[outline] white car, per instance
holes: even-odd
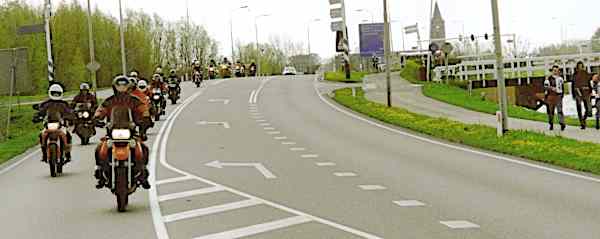
[[[296,69],[293,67],[285,67],[282,74],[285,75],[296,75],[297,73]]]

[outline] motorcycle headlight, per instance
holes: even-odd
[[[154,95],[153,98],[155,100],[159,100],[160,98],[160,96],[158,95]]]
[[[84,111],[82,115],[84,119],[85,117],[86,119],[90,117],[90,116],[89,112],[86,111],[85,113]]]
[[[131,131],[127,129],[113,129],[111,135],[113,140],[127,140],[131,138]]]
[[[58,130],[60,127],[60,123],[48,123],[47,126],[48,129],[51,130]]]
[[[212,67],[208,69],[211,71],[214,71],[214,68]]]
[[[83,113],[82,112],[78,112],[78,117],[81,118],[83,117]]]

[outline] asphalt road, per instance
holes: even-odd
[[[151,170],[155,171],[152,191],[135,193],[128,213],[117,213],[110,192],[94,190],[92,147],[75,147],[76,162],[67,168],[67,174],[57,179],[49,178],[46,166],[39,163],[36,154],[10,170],[0,170],[1,205],[0,218],[2,238],[305,238],[597,238],[600,233],[600,194],[597,189],[600,179],[529,162],[443,143],[388,126],[359,118],[320,96],[330,85],[314,82],[311,76],[212,81],[206,89],[184,88],[185,101],[169,110],[170,117],[152,130],[150,145],[152,149]]]

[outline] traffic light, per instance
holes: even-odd
[[[490,39],[489,38],[488,34],[486,33],[485,32],[484,39],[486,40]]]
[[[472,41],[475,41],[475,37],[472,33],[470,37]]]

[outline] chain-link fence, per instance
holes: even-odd
[[[31,93],[34,88],[32,81],[29,76],[28,65],[28,52],[26,48],[15,48],[11,49],[0,49],[0,142],[10,139],[29,134],[35,128],[31,122],[31,118],[33,114],[33,110],[30,105],[22,105],[18,95]]]

